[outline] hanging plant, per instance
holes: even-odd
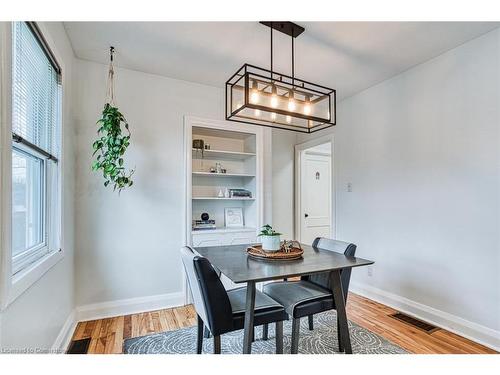
[[[114,102],[114,73],[113,60],[114,48],[110,47],[110,63],[108,77],[108,86],[105,105],[101,117],[97,122],[99,127],[97,133],[99,138],[93,143],[93,157],[95,157],[92,166],[92,171],[102,171],[104,179],[104,186],[113,185],[113,190],[119,192],[126,187],[132,186],[133,182],[131,178],[135,170],[129,170],[127,173],[124,166],[124,155],[130,143],[130,139],[131,135],[127,121]]]

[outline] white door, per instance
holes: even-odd
[[[301,242],[310,245],[316,237],[330,237],[331,221],[331,156],[316,154],[312,154],[305,151],[302,152],[301,179]]]

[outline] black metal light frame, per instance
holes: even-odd
[[[225,91],[225,116],[226,120],[305,133],[312,133],[336,125],[336,90],[294,77],[294,54],[293,39],[303,32],[303,28],[290,22],[261,22],[271,28],[271,69],[265,69],[249,64],[245,64],[227,80]],[[318,115],[308,115],[294,111],[290,111],[278,108],[274,108],[250,102],[250,82],[259,82],[267,87],[276,86],[283,91],[298,93],[317,98],[310,103],[328,99],[328,116],[322,117]],[[292,37],[292,76],[272,71],[273,62],[272,47],[272,29],[280,31]],[[246,109],[268,113],[273,113],[293,118],[306,120],[309,125],[306,126],[246,115]],[[243,91],[243,99],[241,105],[235,108],[233,100],[233,94],[235,90]],[[270,94],[259,90],[260,95],[268,95]],[[286,95],[281,98],[286,99]]]

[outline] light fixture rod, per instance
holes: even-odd
[[[294,30],[292,25],[292,35],[291,39],[292,43],[292,87],[296,86],[295,85],[294,80],[294,38],[293,36]]]
[[[273,23],[271,21],[270,34],[270,64],[271,76],[271,80],[273,80],[273,26],[272,28]]]

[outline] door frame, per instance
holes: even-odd
[[[297,241],[301,242],[301,214],[302,210],[301,193],[302,186],[301,185],[302,161],[304,151],[315,146],[330,142],[331,146],[331,157],[330,184],[331,188],[330,227],[331,238],[336,238],[336,202],[334,164],[334,134],[328,134],[323,136],[295,145],[295,174],[294,178],[295,192],[295,236]]]

